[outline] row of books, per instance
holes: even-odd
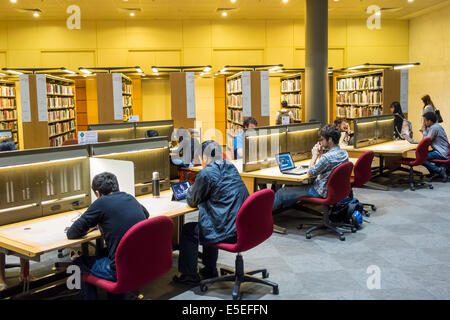
[[[239,92],[242,91],[242,79],[240,78],[235,78],[237,79],[232,79],[227,81],[227,93],[235,92]]]
[[[299,79],[290,79],[282,80],[281,85],[281,91],[288,91],[301,90],[301,79],[297,78]]]
[[[71,108],[75,106],[75,99],[71,97],[47,97],[47,106],[49,109],[54,108]]]
[[[337,104],[358,104],[362,105],[365,104],[382,104],[382,91],[360,91],[358,92],[342,92],[337,94],[336,100]]]
[[[133,111],[132,108],[124,108],[123,111],[124,116],[128,116],[127,117],[131,115],[133,115]]]
[[[366,76],[362,77],[350,78],[341,79],[337,81],[337,90],[352,90],[375,89],[381,89],[382,87],[383,77],[380,75],[376,75],[374,76]]]
[[[296,120],[300,120],[301,122],[301,109],[299,108],[293,108],[288,110],[293,113],[295,121]]]
[[[231,121],[237,122],[241,124],[243,123],[243,112],[242,110],[238,110],[228,109],[227,112],[227,119]]]
[[[0,86],[0,96],[15,97],[16,93],[16,91],[15,87],[5,86]]]
[[[346,106],[344,107],[337,107],[337,117],[342,118],[353,118],[364,117],[382,115],[383,112],[381,107],[362,107],[350,106]]]
[[[123,107],[127,107],[132,106],[132,101],[131,96],[122,96],[123,102]]]
[[[0,113],[0,120],[13,120],[17,119],[17,111],[15,110],[1,110]]]
[[[0,108],[9,108],[16,107],[16,101],[15,99],[7,98],[0,98]]]
[[[60,121],[69,119],[74,118],[75,118],[75,110],[73,109],[65,109],[63,110],[53,111],[49,111],[48,114],[48,121],[56,121],[60,120]]]
[[[301,94],[282,94],[281,96],[281,100],[284,101],[285,101],[289,104],[287,105],[300,105],[301,103]]]
[[[17,130],[17,122],[13,121],[9,121],[11,122],[0,122],[0,130]]]
[[[74,88],[71,86],[60,85],[58,84],[47,83],[47,94],[52,94],[69,95],[73,95],[74,93]]]
[[[66,132],[75,129],[75,122],[73,119],[72,121],[66,122],[59,122],[54,124],[50,124],[48,127],[48,132],[50,137],[51,136],[57,134]]]
[[[50,146],[54,147],[56,146],[60,146],[62,145],[64,141],[71,139],[75,139],[75,132],[69,132],[69,133],[55,137],[50,138]]]
[[[229,106],[238,107],[242,107],[242,95],[228,95],[227,98],[227,105]]]
[[[122,82],[122,92],[128,94],[132,94],[132,85],[130,84],[124,83],[126,82]]]
[[[234,136],[235,136],[243,132],[243,127],[239,125],[232,123],[228,123],[228,127],[227,132],[228,133]]]

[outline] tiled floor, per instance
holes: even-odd
[[[247,269],[266,268],[271,272],[268,280],[279,283],[280,295],[272,295],[270,288],[255,284],[244,284],[241,290],[245,299],[450,299],[450,183],[433,182],[434,190],[422,189],[412,192],[405,186],[387,191],[364,189],[355,189],[355,196],[361,201],[376,204],[377,210],[356,234],[346,234],[346,241],[342,242],[333,234],[316,235],[310,240],[305,240],[305,231],[296,229],[302,213],[293,211],[284,213],[275,217],[275,222],[289,230],[287,235],[273,234],[271,238],[256,248],[243,254]],[[192,288],[172,283],[171,279],[176,272],[178,254],[175,252],[173,268],[170,273],[153,283],[145,287],[142,291],[147,299],[231,299],[232,284],[218,284],[213,286],[205,293],[200,292],[199,287]],[[37,275],[48,271],[56,255],[50,253],[44,257],[44,263],[40,264],[32,263],[32,272]],[[380,272],[380,289],[367,289],[372,273],[367,271],[369,266],[376,266]],[[219,257],[219,265],[234,266],[234,255],[221,251]],[[17,269],[12,269],[7,272],[11,284],[17,282]],[[187,221],[196,221],[196,212],[187,216]],[[13,262],[18,259],[8,257],[8,261]]]

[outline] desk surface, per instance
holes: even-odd
[[[88,234],[84,237],[80,239],[68,240],[64,231],[66,227],[69,227],[86,209],[77,211],[73,211],[21,222],[0,227],[0,247],[29,257],[35,257],[44,253],[78,245],[101,237],[100,231],[96,230]],[[165,215],[173,218],[197,210],[188,206],[187,203],[181,202],[171,201],[172,192],[162,192],[160,198],[155,198],[151,195],[142,196],[137,198],[140,203],[148,210],[151,218],[160,215]]]
[[[362,153],[366,151],[373,151],[374,153],[386,155],[401,155],[409,151],[415,150],[419,144],[412,144],[405,140],[394,140],[396,141],[391,141],[383,143],[356,149],[352,146],[348,146],[341,148],[349,152],[353,153],[357,152]]]

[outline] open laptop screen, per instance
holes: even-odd
[[[295,166],[291,155],[290,152],[285,152],[287,153],[281,153],[276,155],[276,159],[279,166],[281,172],[282,171],[289,170],[295,168]]]

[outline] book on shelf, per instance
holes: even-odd
[[[336,96],[336,104],[358,104],[362,105],[373,104],[382,104],[382,91],[359,91],[357,92],[338,92]]]
[[[382,89],[383,78],[382,75],[371,75],[369,76],[360,76],[350,77],[342,79],[337,80],[336,84],[337,88],[337,91],[356,90],[365,90]]]
[[[349,106],[338,106],[337,109],[337,113],[336,113],[338,118],[353,118],[366,117],[373,116],[382,115],[383,113],[381,106],[379,107]]]
[[[75,118],[75,110],[73,109],[62,109],[64,110],[53,111],[49,111],[48,114],[48,120],[51,121],[59,121],[57,120],[63,121],[69,119]]]
[[[72,86],[57,84],[51,83],[47,83],[47,94],[62,95],[74,95],[74,90]]]
[[[239,123],[243,123],[243,112],[242,110],[228,109],[227,112],[227,118],[229,121],[233,121]]]
[[[68,132],[68,133],[50,138],[50,146],[53,147],[60,146],[62,145],[64,141],[71,139],[76,139],[75,134],[75,132]]]
[[[227,93],[237,92],[241,92],[242,90],[242,80],[241,78],[237,78],[235,79],[231,79],[227,81]]]
[[[75,130],[75,121],[73,120],[66,122],[58,122],[53,124],[49,124],[48,129],[49,136],[53,136],[58,134],[65,133],[70,131]]]
[[[242,99],[243,99],[242,95],[238,94],[239,95],[233,94],[227,96],[227,106],[232,107],[238,107],[242,108]]]
[[[132,93],[132,84],[130,84],[126,82],[125,83],[125,79],[122,83],[122,93],[125,94],[131,95]]]
[[[1,110],[0,113],[0,121],[3,120],[17,120],[17,111],[15,110]]]
[[[16,101],[13,97],[11,98],[0,98],[0,109],[3,108],[16,108]]]
[[[72,97],[47,97],[47,106],[49,109],[54,108],[71,108],[75,107],[75,99]]]
[[[15,97],[16,93],[16,91],[15,87],[7,86],[1,86],[0,84],[0,96],[5,97]]]
[[[301,89],[301,78],[298,78],[294,79],[288,79],[282,80],[281,85],[281,91],[283,92],[296,91],[300,91]]]
[[[299,106],[300,104],[301,106],[301,94],[282,94],[281,96],[281,100],[284,101],[286,101],[290,106],[295,105]]]

